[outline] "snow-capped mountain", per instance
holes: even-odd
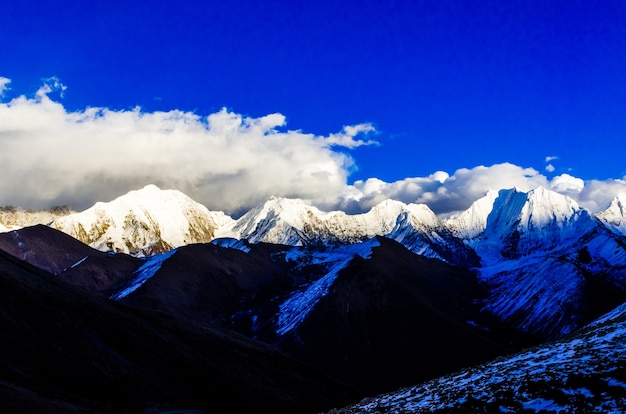
[[[457,237],[467,241],[472,241],[481,235],[486,229],[487,219],[493,208],[494,201],[498,197],[499,192],[491,189],[486,195],[476,201],[465,211],[447,219],[444,222],[447,228]]]
[[[141,256],[165,252],[179,246],[195,243],[209,242],[213,239],[216,229],[230,224],[233,219],[221,212],[213,212],[176,190],[162,190],[152,184],[142,189],[130,192],[107,203],[99,202],[87,210],[56,219],[52,222],[51,226],[66,233],[99,250],[129,253]]]
[[[615,232],[622,235],[626,235],[626,193],[619,193],[612,201],[609,207],[604,211],[597,214],[597,217],[608,227]]]
[[[40,224],[49,224],[56,219],[76,212],[66,206],[58,206],[43,210],[24,210],[18,207],[12,206],[0,207],[0,233]]]
[[[485,309],[514,325],[522,331],[538,335],[543,338],[557,338],[572,331],[586,322],[599,311],[596,301],[589,299],[601,290],[606,296],[605,301],[617,306],[620,298],[611,298],[611,289],[623,290],[626,286],[626,244],[587,211],[570,198],[541,187],[526,193],[515,189],[499,191],[492,204],[492,208],[485,217],[492,194],[478,201],[463,215],[447,222],[456,234],[467,235],[466,243],[473,247],[481,258],[482,264],[480,271],[483,280],[491,289],[491,294],[485,305]],[[476,225],[462,227],[468,222]],[[478,211],[473,216],[467,212]]]
[[[368,213],[349,215],[341,211],[323,212],[301,200],[272,197],[266,202],[251,210],[234,223],[230,228],[224,228],[217,231],[221,236],[247,240],[253,243],[264,242],[297,246],[321,244],[351,244],[365,241],[375,236],[384,236],[398,241],[415,253],[451,262],[474,265],[478,263],[475,254],[448,230],[441,221],[425,204],[407,204],[392,200],[386,200],[375,206]]]
[[[573,199],[549,190],[540,187],[526,193],[515,189],[511,190],[501,190],[498,196],[494,201],[492,210],[488,216],[485,231],[481,234],[480,242],[475,245],[479,254],[487,264],[500,262],[504,259],[514,259],[534,253],[559,248],[576,241],[583,234],[597,228],[598,224],[586,210],[581,208]]]

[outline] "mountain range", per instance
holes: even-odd
[[[5,232],[0,234],[0,249],[19,262],[10,262],[56,284],[45,292],[63,288],[133,314],[139,321],[147,317],[174,321],[190,328],[234,335],[288,361],[290,357],[332,382],[337,381],[347,386],[317,404],[303,403],[301,411],[328,409],[365,397],[413,385],[534,346],[542,346],[541,351],[570,348],[547,348],[546,341],[567,341],[589,328],[591,323],[626,302],[626,248],[624,196],[618,196],[605,211],[593,215],[566,196],[541,188],[526,192],[515,189],[491,191],[460,214],[441,220],[426,206],[387,200],[363,214],[348,215],[343,212],[323,212],[301,200],[273,197],[235,220],[221,212],[212,212],[180,192],[148,186],[106,203],[99,203],[81,213],[60,207],[51,212],[25,212],[15,208],[4,209],[12,220],[0,215]],[[27,389],[50,398],[65,391],[53,387],[51,381],[16,374],[22,368],[5,361],[11,380],[4,380],[9,388]],[[100,409],[105,397],[82,394],[70,403]],[[277,396],[288,391],[275,388],[267,395],[276,411],[294,408]],[[278,375],[264,353],[254,356],[267,371],[258,375]],[[168,322],[149,329],[169,338]],[[132,339],[138,343],[151,339],[140,329]],[[85,345],[98,354],[100,338]],[[402,398],[389,406],[407,409]],[[207,402],[188,400],[198,407],[211,407]],[[137,397],[137,405],[149,398],[149,392]],[[234,404],[226,392],[221,404]],[[101,375],[85,366],[88,377]],[[617,316],[601,326],[614,327]],[[611,384],[625,380],[619,372]],[[368,412],[371,406],[349,409]],[[91,320],[83,328],[92,333]],[[15,330],[16,343],[24,340]],[[20,319],[8,318],[10,327]]]
[[[414,253],[476,270],[481,283],[489,287],[489,296],[484,302],[484,309],[515,326],[517,330],[542,339],[552,339],[571,332],[598,313],[595,297],[606,297],[610,307],[618,302],[626,286],[626,235],[626,195],[617,196],[605,211],[593,215],[568,197],[541,187],[525,192],[515,189],[491,191],[463,212],[447,219],[439,219],[426,205],[406,204],[391,200],[384,201],[363,214],[349,215],[341,211],[323,212],[301,200],[273,197],[235,220],[222,212],[210,211],[180,192],[150,185],[106,203],[100,202],[82,212],[64,211],[66,215],[56,217],[47,224],[101,251],[127,253],[139,257],[168,252],[177,247],[228,238],[243,240],[253,244],[260,242],[293,246],[337,246],[364,242],[375,236],[382,236],[396,241]]]

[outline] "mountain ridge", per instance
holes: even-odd
[[[485,244],[484,232],[495,226],[487,226],[488,217],[494,220],[492,212],[496,202],[505,191],[510,196],[509,208],[516,198],[527,204],[525,212],[528,216],[519,218],[528,222],[523,231],[527,232],[537,227],[539,217],[544,220],[555,214],[554,208],[559,209],[559,216],[567,213],[562,209],[573,208],[584,212],[572,199],[541,187],[525,193],[519,189],[491,191],[476,201],[465,211],[445,219],[440,219],[425,204],[407,204],[393,200],[385,200],[364,213],[349,215],[342,211],[324,212],[302,200],[277,197],[271,197],[236,220],[222,212],[210,211],[177,190],[162,190],[152,184],[138,190],[134,190],[109,202],[99,202],[83,212],[72,212],[67,209],[50,221],[41,217],[21,220],[23,225],[46,224],[65,232],[95,248],[104,251],[119,251],[140,256],[161,253],[183,245],[208,241],[224,237],[291,245],[357,243],[378,235],[397,240],[416,253],[463,265],[480,266],[479,260],[485,260],[485,251],[478,260],[474,251],[477,244]],[[623,236],[626,228],[626,195],[619,195],[607,209],[592,216],[618,236]],[[20,228],[15,219],[10,220],[0,214],[0,233]],[[501,216],[503,226],[518,226]],[[531,194],[531,200],[523,194]]]

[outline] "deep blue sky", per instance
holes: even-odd
[[[558,156],[552,175],[568,172],[584,179],[622,178],[626,173],[624,150],[626,129],[626,2],[620,1],[330,1],[311,2],[203,1],[122,2],[118,1],[14,1],[3,4],[0,16],[0,75],[12,79],[10,94],[35,93],[43,78],[55,76],[68,87],[61,101],[69,111],[94,106],[124,109],[140,106],[145,111],[179,109],[205,115],[226,107],[235,112],[255,117],[279,111],[287,117],[287,128],[318,134],[337,132],[345,125],[370,122],[377,127],[380,146],[360,148],[350,152],[359,168],[350,180],[377,177],[387,181],[462,168],[506,162],[543,171],[546,156]]]

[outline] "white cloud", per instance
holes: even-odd
[[[352,212],[365,211],[385,199],[390,198],[409,203],[424,203],[439,214],[448,214],[465,209],[475,200],[485,195],[488,190],[517,187],[526,191],[539,186],[550,187],[547,178],[531,168],[524,168],[508,163],[503,163],[488,167],[480,166],[469,169],[464,168],[456,171],[451,175],[445,172],[439,171],[432,174],[427,177],[413,177],[389,183],[373,178],[363,181],[357,181],[346,189],[335,207],[344,209]]]
[[[355,140],[355,138],[361,134],[375,131],[374,127],[369,124],[361,124],[353,126],[345,126],[340,134],[332,134],[324,138],[323,139],[327,145],[334,145],[349,148],[354,148],[365,145],[374,145],[379,143],[372,140]]]
[[[276,128],[285,126],[285,117],[279,113],[250,119],[225,110],[204,117],[188,112],[177,111],[145,113],[138,109],[127,111],[115,111],[104,108],[90,108],[77,112],[70,112],[47,95],[54,90],[62,92],[65,87],[53,77],[32,98],[21,96],[0,105],[0,163],[4,172],[0,175],[0,204],[15,204],[30,208],[46,207],[59,203],[70,203],[76,208],[84,208],[99,200],[108,200],[149,183],[181,190],[208,207],[233,212],[254,206],[272,194],[310,199],[318,199],[344,191],[352,161],[349,156],[336,149],[372,144],[364,135],[375,130],[368,124],[345,127],[342,132],[325,136],[318,136],[297,131],[280,131]]]
[[[580,193],[584,188],[585,185],[583,180],[579,178],[574,177],[568,174],[563,174],[553,178],[550,182],[550,188],[554,191],[564,194],[572,194],[572,195]]]
[[[551,164],[548,164],[545,168],[546,171],[551,173],[555,171],[555,167]]]
[[[545,161],[546,163],[550,163],[552,161],[559,159],[559,158],[560,157],[552,155],[554,156],[547,156],[545,157]]]
[[[609,205],[612,199],[619,193],[626,193],[626,176],[621,179],[596,180],[592,180],[585,182],[585,186],[575,198],[580,204],[594,213],[606,209]]]
[[[5,91],[10,89],[8,86],[8,85],[11,81],[9,78],[3,77],[0,76],[0,97],[3,96],[3,95]]]
[[[586,182],[579,178],[564,173],[550,180],[532,168],[525,168],[508,163],[489,166],[480,166],[469,169],[465,168],[457,170],[451,175],[440,171],[425,177],[407,178],[389,183],[373,178],[363,181],[358,181],[347,187],[336,203],[324,207],[329,208],[340,208],[354,213],[365,211],[385,199],[390,198],[409,203],[424,203],[441,216],[447,216],[466,209],[476,200],[485,195],[487,191],[517,187],[524,192],[542,186],[573,198],[582,206],[594,213],[606,208],[612,199],[620,192],[626,192],[626,178],[600,181],[594,180]]]
[[[0,205],[15,204],[27,208],[38,208],[68,203],[77,208],[87,208],[97,201],[105,201],[150,183],[180,190],[210,208],[237,214],[264,201],[271,195],[303,198],[324,209],[343,209],[349,212],[362,212],[388,198],[410,203],[424,203],[442,216],[463,210],[489,190],[517,187],[525,191],[542,186],[570,196],[593,212],[605,208],[617,193],[626,191],[626,179],[584,181],[566,173],[549,180],[536,170],[507,163],[458,169],[452,173],[437,171],[425,177],[411,177],[392,182],[372,178],[348,184],[348,177],[354,163],[350,156],[339,150],[375,144],[367,135],[376,132],[371,124],[345,126],[341,132],[324,136],[284,130],[286,118],[278,113],[256,118],[248,118],[225,110],[203,117],[193,113],[174,110],[166,112],[115,111],[104,108],[90,108],[72,113],[47,95],[54,90],[62,92],[66,87],[53,77],[31,98],[21,96],[6,103],[0,102],[0,197]],[[6,90],[9,79],[0,78],[0,91]]]
[[[52,92],[59,92],[60,96],[63,97],[64,92],[68,87],[61,83],[57,77],[51,77],[44,80],[44,84],[36,93],[37,98],[41,99],[45,97]]]

